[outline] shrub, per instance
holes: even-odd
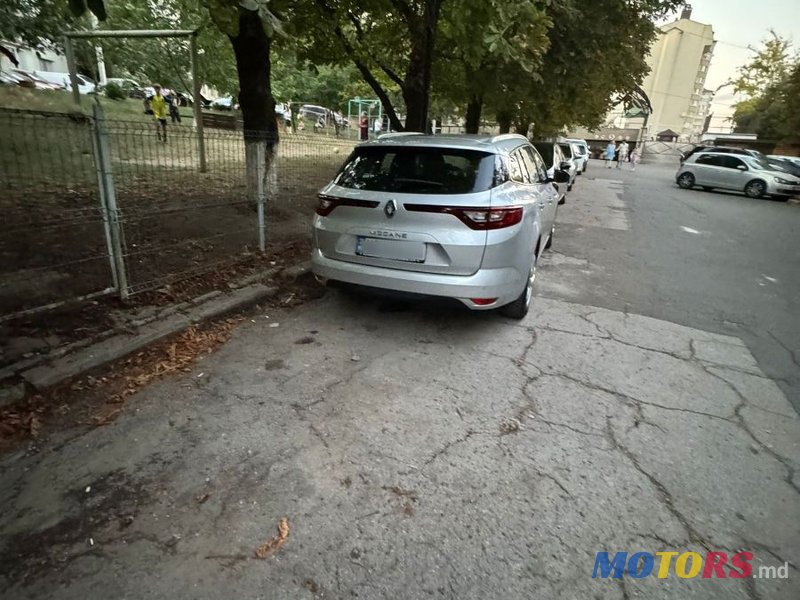
[[[114,82],[111,82],[106,85],[105,90],[105,94],[109,99],[116,100],[122,100],[127,98],[127,95],[123,89],[120,85]]]

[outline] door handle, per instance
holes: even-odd
[[[543,210],[545,208],[545,204],[542,202],[540,202],[539,205],[540,210]]]

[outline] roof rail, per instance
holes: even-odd
[[[390,133],[385,133],[378,136],[378,139],[384,139],[389,138],[410,136],[425,135],[420,132],[388,132]]]
[[[521,139],[527,141],[526,137],[520,134],[512,133],[507,133],[501,134],[495,136],[491,138],[491,142],[494,143],[507,140]]]

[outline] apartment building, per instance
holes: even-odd
[[[679,141],[696,141],[703,133],[713,93],[704,87],[715,44],[712,26],[691,20],[691,5],[686,5],[677,21],[662,26],[660,34],[651,48],[648,61],[651,70],[641,86],[652,103],[653,112],[648,119],[646,137],[654,138],[664,130],[672,130],[679,135]]]

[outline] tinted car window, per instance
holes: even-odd
[[[745,166],[745,164],[739,157],[729,155],[721,157],[722,161],[722,166],[731,169],[735,169],[741,166]]]
[[[724,157],[717,155],[708,154],[699,156],[696,160],[696,164],[701,165],[722,166],[722,160]]]
[[[445,148],[373,146],[357,148],[350,156],[333,182],[340,186],[355,189],[404,193],[459,194],[490,190],[495,180],[495,158],[493,154],[477,151]]]
[[[563,153],[565,158],[568,159],[572,158],[573,156],[571,148],[569,144],[558,144],[561,149]]]
[[[534,143],[533,145],[539,153],[545,162],[548,166],[552,166],[554,163],[554,145],[551,143]]]

